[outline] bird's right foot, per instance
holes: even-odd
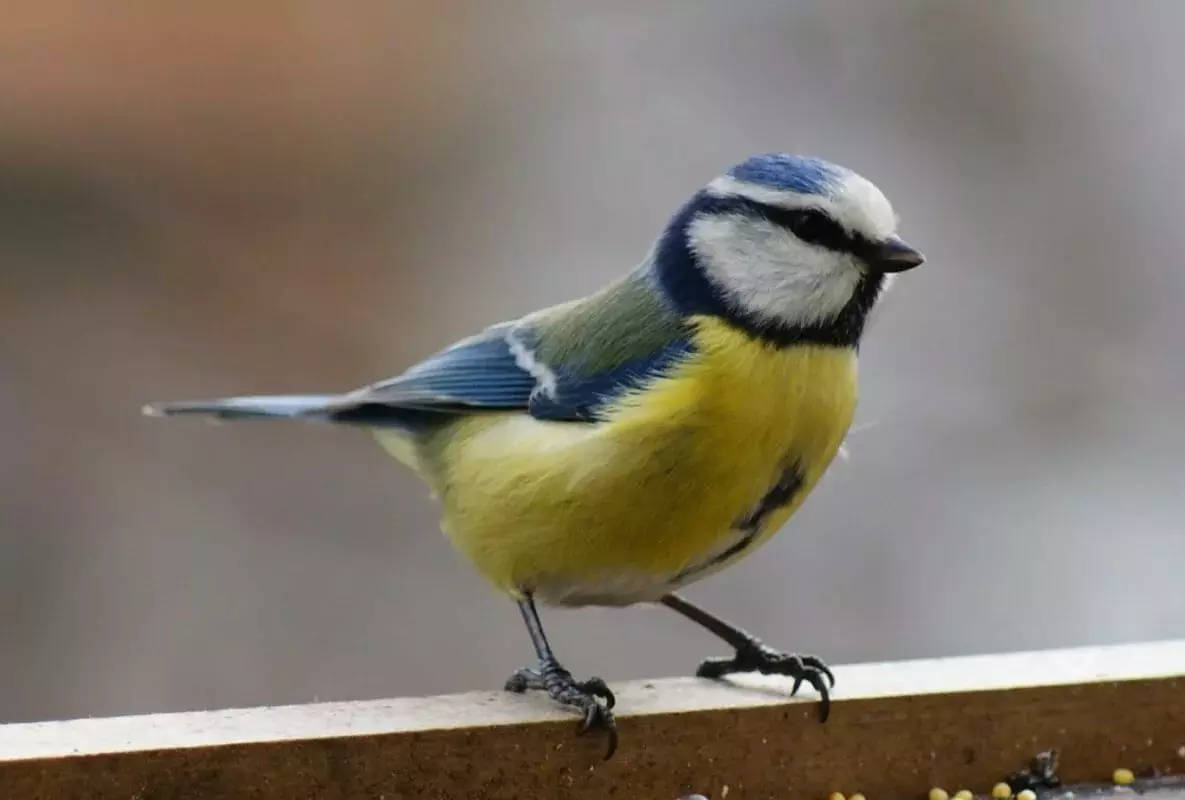
[[[583,734],[595,728],[605,731],[608,737],[608,744],[605,759],[611,758],[617,748],[618,736],[616,721],[611,710],[615,704],[615,696],[603,679],[594,677],[584,681],[576,681],[570,673],[555,660],[542,661],[537,667],[519,669],[507,680],[504,688],[509,692],[522,693],[528,690],[545,691],[551,699],[563,705],[577,709],[582,713],[583,720],[578,733]]]

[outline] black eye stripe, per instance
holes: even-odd
[[[804,242],[836,252],[852,254],[863,259],[871,258],[876,250],[875,244],[867,238],[847,230],[828,214],[820,209],[810,208],[792,209],[770,205],[739,197],[715,198],[713,202],[705,204],[702,210],[712,213],[737,213],[753,218],[763,219],[789,230]]]
[[[804,209],[794,210],[775,207],[767,207],[758,212],[774,223],[787,228],[804,242],[840,252],[850,251],[853,237],[832,218],[825,213],[816,209]]]

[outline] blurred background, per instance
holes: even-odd
[[[391,374],[477,327],[592,290],[637,262],[676,205],[720,170],[754,152],[785,150],[819,155],[855,168],[885,189],[929,262],[897,283],[866,339],[858,432],[805,508],[760,556],[693,588],[688,595],[781,646],[820,653],[835,663],[1185,636],[1181,510],[1185,494],[1184,137],[1179,36],[1185,8],[1178,0],[940,3],[936,0],[526,1],[489,5],[456,0],[227,6],[49,2],[8,8],[0,42],[0,721],[493,689],[530,655],[518,615],[450,551],[425,488],[357,431],[294,425],[215,426],[140,418],[144,401],[219,394],[347,389]],[[554,644],[575,673],[616,679],[686,673],[720,646],[663,609],[546,612]]]

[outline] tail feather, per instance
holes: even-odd
[[[246,396],[214,399],[153,403],[143,407],[143,413],[150,416],[169,416],[186,415],[209,416],[221,419],[277,418],[282,419],[304,418],[309,419],[328,418],[334,409],[334,403],[340,400],[341,395],[278,395],[274,396]]]

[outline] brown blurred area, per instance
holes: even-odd
[[[10,8],[0,32],[0,320],[0,721],[414,694],[496,686],[529,655],[517,615],[448,550],[426,490],[356,431],[278,424],[212,426],[140,418],[144,401],[194,396],[341,389],[385,376],[480,326],[588,291],[637,262],[675,204],[721,169],[755,151],[788,150],[822,155],[855,168],[885,188],[930,263],[899,281],[863,348],[863,403],[850,454],[764,554],[690,591],[691,595],[780,645],[812,650],[839,662],[1185,635],[1185,596],[1174,588],[1185,551],[1179,523],[1185,443],[1181,159],[1185,112],[1174,102],[1185,56],[1176,43],[1185,7],[1171,0],[1118,5],[1099,0],[944,4],[936,2],[526,2],[510,5],[410,0],[392,3],[181,6],[50,2]],[[574,672],[617,678],[685,672],[717,646],[666,611],[548,612],[545,623]]]

